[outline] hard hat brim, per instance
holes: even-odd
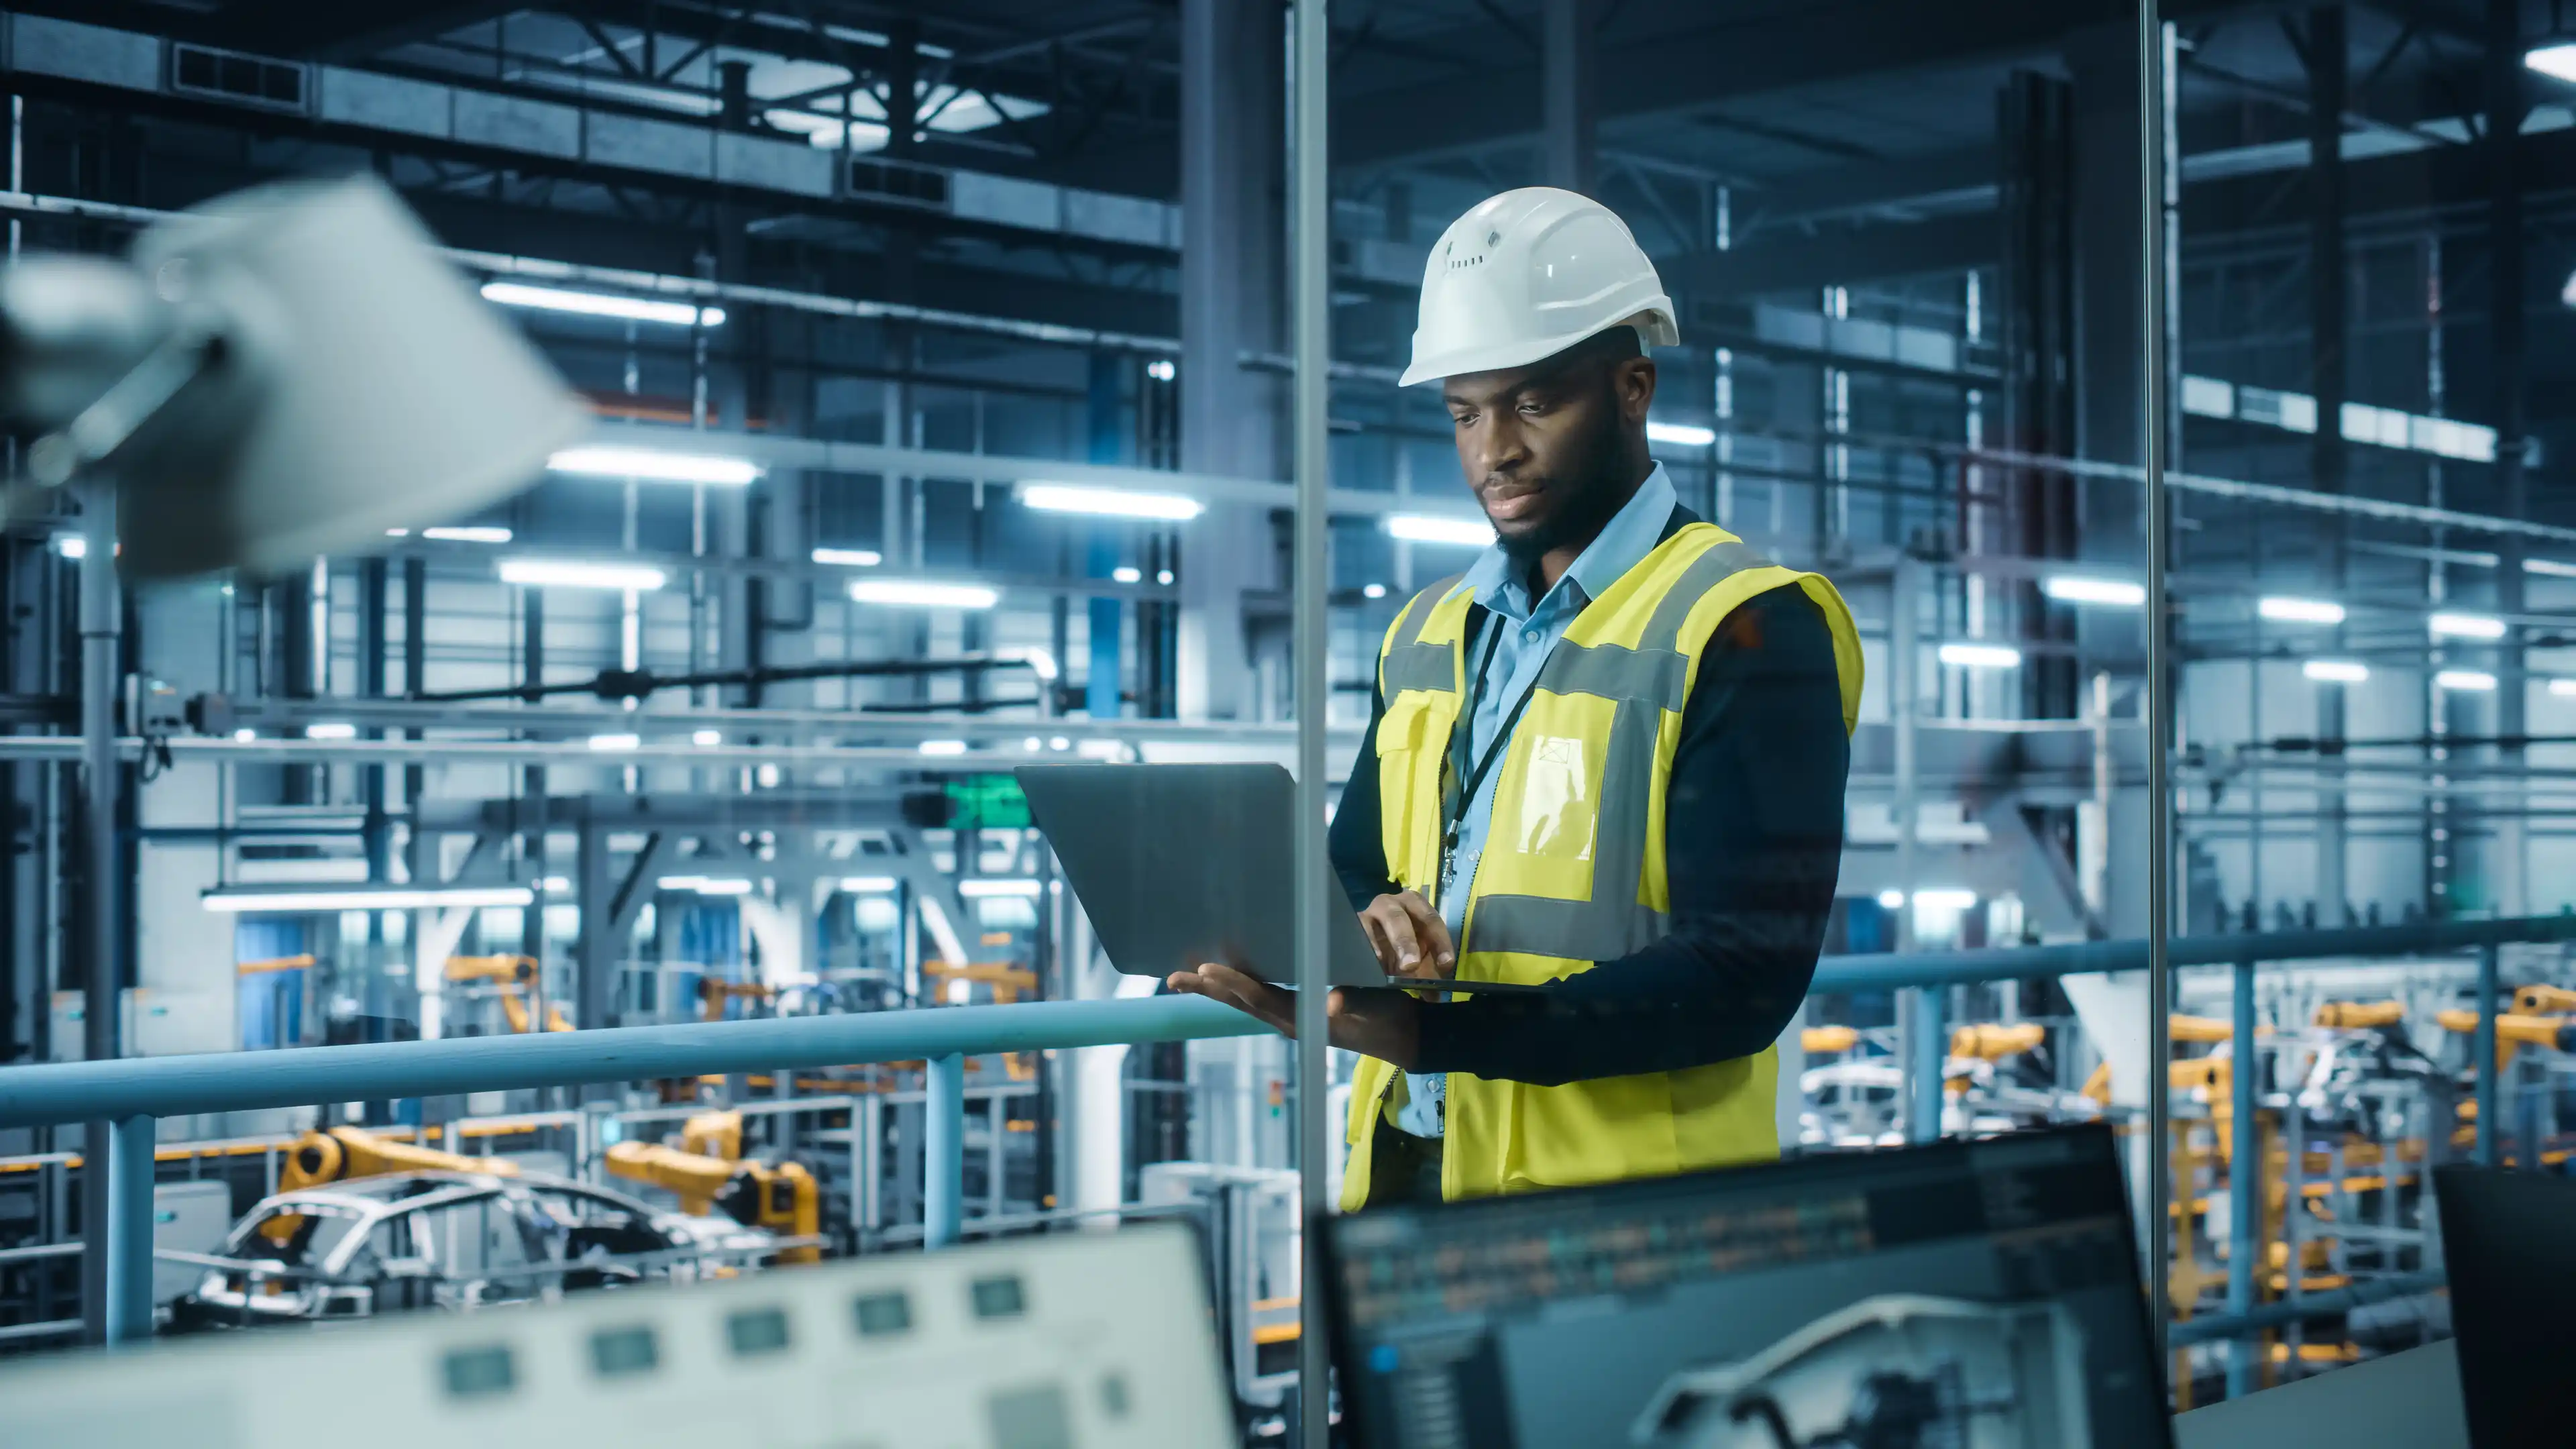
[[[1410,387],[1460,375],[1528,366],[1558,354],[1618,325],[1636,326],[1646,347],[1668,347],[1680,345],[1671,297],[1658,294],[1645,307],[1594,326],[1551,336],[1456,348],[1426,356],[1416,354],[1397,382],[1399,387]]]

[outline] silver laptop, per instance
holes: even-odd
[[[1209,962],[1226,964],[1282,987],[1295,986],[1293,923],[1294,787],[1290,773],[1276,764],[1081,765],[1020,766],[1015,772],[1038,826],[1044,831],[1111,964],[1121,973],[1159,977]],[[1336,882],[1329,937],[1328,981],[1338,987],[1424,986],[1423,980],[1386,974]],[[1481,994],[1545,991],[1546,986],[1444,982],[1444,989]]]

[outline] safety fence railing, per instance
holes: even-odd
[[[925,1064],[924,1244],[935,1249],[961,1237],[966,1056],[1259,1035],[1268,1028],[1202,997],[1168,997],[1048,1002],[40,1065],[0,1069],[0,1129],[101,1121],[108,1125],[107,1329],[112,1342],[150,1333],[155,1120],[171,1116],[733,1073],[920,1061]],[[2174,967],[2236,967],[2234,1037],[2241,1061],[2255,1042],[2254,969],[2262,963],[2475,951],[2477,1160],[2497,1161],[2499,949],[2503,944],[2576,942],[2576,914],[2184,938],[2169,943]],[[1962,984],[2144,969],[2147,943],[2122,941],[1836,957],[1819,963],[1814,991],[1912,990],[1917,1041],[1944,1042],[1943,989]],[[2253,1254],[2231,1253],[2231,1313],[2196,1318],[2174,1336],[2176,1344],[2234,1339],[2438,1281],[2434,1274],[2256,1308],[2251,1301]],[[2234,1073],[2233,1151],[2238,1162],[2257,1161],[2251,1071]],[[1908,1089],[1940,1099],[1942,1054],[1935,1049]],[[2237,1243],[2250,1242],[2251,1222],[2239,1221]]]

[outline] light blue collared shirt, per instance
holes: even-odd
[[[1484,551],[1462,578],[1486,613],[1479,627],[1464,643],[1473,696],[1468,716],[1470,760],[1481,762],[1516,705],[1531,690],[1552,649],[1591,600],[1641,563],[1657,546],[1680,500],[1664,468],[1659,462],[1633,495],[1541,600],[1530,600],[1526,570],[1516,569],[1498,545]],[[1453,942],[1463,948],[1464,919],[1470,884],[1490,830],[1495,792],[1502,769],[1499,761],[1484,774],[1467,805],[1437,902]],[[1443,1136],[1446,1075],[1406,1073],[1406,1099],[1396,1125],[1419,1137]],[[1502,630],[1481,684],[1472,675],[1492,632]]]

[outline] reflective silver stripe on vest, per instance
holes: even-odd
[[[1690,612],[1704,596],[1727,578],[1746,569],[1773,567],[1772,560],[1737,539],[1712,545],[1693,562],[1661,600],[1639,639],[1640,650],[1678,650],[1682,629]]]
[[[1634,701],[1676,711],[1682,707],[1688,670],[1688,659],[1674,650],[1633,650],[1617,645],[1586,646],[1560,640],[1543,667],[1538,687],[1556,695],[1587,694],[1625,702]]]
[[[1457,656],[1453,644],[1424,644],[1419,637],[1441,601],[1464,579],[1462,574],[1438,581],[1416,595],[1410,603],[1381,661],[1380,682],[1386,700],[1406,690],[1457,692]]]
[[[1652,943],[1664,934],[1666,917],[1639,904],[1661,708],[1653,703],[1628,702],[1615,712],[1603,763],[1601,795],[1595,821],[1595,863],[1589,901],[1569,901],[1527,896],[1491,895],[1476,897],[1469,936],[1472,950],[1527,952],[1586,961],[1613,959]],[[1511,847],[1489,838],[1485,850]]]

